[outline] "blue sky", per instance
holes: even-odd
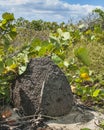
[[[65,1],[71,4],[79,4],[83,5],[87,4],[92,5],[97,5],[104,6],[104,0],[62,0]]]
[[[96,8],[100,8],[103,9],[104,7],[104,0],[70,0],[0,0],[0,15],[5,12],[9,12],[14,13],[16,19],[17,18],[22,17],[29,20],[33,20],[33,19],[37,20],[41,19],[45,21],[49,21],[64,22],[62,21],[67,22],[71,19],[76,20],[80,19],[88,15],[92,10]]]

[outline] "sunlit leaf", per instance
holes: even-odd
[[[93,97],[97,97],[99,94],[101,90],[102,89],[96,89],[93,93]]]
[[[16,32],[16,28],[14,26],[11,30],[12,32]]]
[[[85,27],[85,26],[86,25],[82,24],[77,27],[80,29],[81,29]]]
[[[91,40],[94,40],[95,38],[95,36],[93,34],[91,37]]]
[[[37,51],[39,51],[41,48],[41,46],[36,46],[35,49]]]
[[[59,29],[58,27],[57,31],[59,34],[60,36],[63,32],[60,27]]]
[[[70,38],[70,33],[68,32],[63,32],[61,36],[62,36],[62,40],[69,40]]]
[[[27,67],[25,64],[24,66],[20,66],[19,69],[19,75],[20,75],[25,72],[25,71]]]
[[[64,61],[64,64],[67,68],[69,66],[69,62],[68,61]]]
[[[2,25],[5,25],[7,22],[7,20],[5,19],[2,20]]]

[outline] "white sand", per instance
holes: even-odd
[[[104,115],[98,112],[86,110],[83,110],[83,112],[76,110],[77,111],[73,110],[75,111],[72,110],[68,115],[61,117],[57,117],[57,119],[55,120],[51,120],[46,123],[51,127],[56,128],[60,130],[80,130],[82,128],[90,128],[92,130],[99,130],[99,127],[95,124],[98,124],[98,121],[104,119]]]

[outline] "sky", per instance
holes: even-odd
[[[62,22],[66,22],[66,23],[71,20],[74,21],[76,21],[84,17],[88,16],[89,12],[90,13],[96,8],[104,9],[104,0],[69,0],[0,0],[0,20],[3,13],[6,12],[14,13],[15,18],[23,17],[23,18],[31,21],[32,20],[37,20],[42,19],[44,21],[56,22],[60,23]]]

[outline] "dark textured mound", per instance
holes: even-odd
[[[44,57],[42,58],[38,58],[30,60],[27,69],[24,74],[23,74],[17,79],[16,79],[14,87],[12,91],[12,98],[14,102],[14,106],[18,108],[23,110],[26,115],[29,115],[39,113],[46,115],[53,116],[61,116],[66,114],[69,113],[72,107],[73,103],[73,98],[71,90],[68,82],[64,74],[58,66],[54,64],[52,60],[48,57]]]

